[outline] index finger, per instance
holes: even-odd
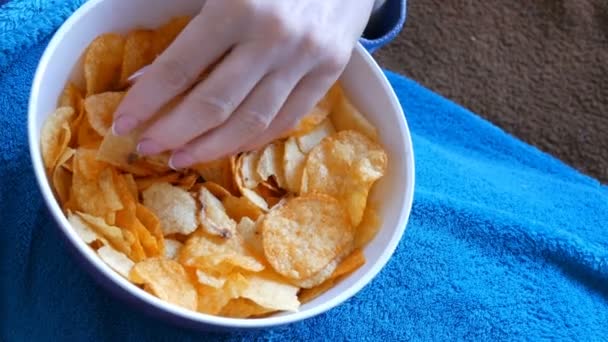
[[[170,46],[150,65],[146,68],[146,72],[141,75],[129,91],[117,109],[114,118],[113,132],[118,135],[125,135],[150,118],[172,99],[190,87],[205,69],[224,54],[235,42],[235,36],[230,28],[223,25],[211,15],[204,11],[191,21]],[[208,44],[202,44],[202,37],[213,37]]]

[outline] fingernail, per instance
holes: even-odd
[[[112,133],[117,136],[127,134],[137,125],[137,121],[134,119],[130,117],[126,116],[122,115],[124,116],[118,116],[116,120],[114,122],[112,126]]]
[[[185,168],[194,164],[194,161],[192,157],[188,153],[181,151],[179,152],[175,152],[171,157],[169,161],[169,167],[170,167],[174,170]]]
[[[149,66],[145,66],[134,73],[126,80],[131,83],[132,83],[136,81],[141,75],[143,75]]]
[[[159,144],[154,141],[150,139],[145,139],[141,141],[140,141],[137,146],[137,152],[141,155],[152,155],[160,153],[164,150]]]

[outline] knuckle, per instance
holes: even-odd
[[[350,58],[350,53],[345,52],[337,50],[331,53],[327,54],[323,60],[324,67],[328,72],[337,73],[341,72],[344,68],[348,62]]]
[[[295,30],[293,26],[289,21],[283,14],[276,10],[269,10],[265,15],[264,24],[266,27],[266,31],[269,37],[272,41],[279,42],[284,42],[291,41],[296,35]]]
[[[318,56],[326,50],[324,45],[325,45],[321,37],[316,33],[308,32],[303,34],[301,38],[301,42],[300,47],[303,54],[307,56]]]
[[[233,105],[230,101],[217,97],[202,95],[194,95],[189,99],[191,111],[197,120],[200,120],[199,125],[216,127],[221,124],[229,117],[233,110]]]
[[[173,58],[171,59],[164,59],[159,61],[157,67],[160,79],[163,81],[163,86],[167,87],[169,91],[179,92],[186,88],[192,81],[192,76],[187,66],[187,62],[179,58],[177,59]]]
[[[269,126],[272,118],[268,115],[266,115],[261,112],[253,110],[247,110],[241,119],[241,123],[240,124],[245,134],[250,135],[260,134],[266,130]]]

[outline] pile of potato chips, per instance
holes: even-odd
[[[379,225],[378,218],[367,200],[371,186],[386,172],[387,155],[378,143],[376,129],[364,118],[335,85],[309,115],[292,132],[261,149],[178,171],[167,167],[168,154],[143,158],[135,152],[138,132],[126,137],[113,136],[110,129],[114,111],[128,89],[128,76],[148,64],[167,47],[188,22],[189,18],[175,18],[157,30],[135,30],[124,36],[112,33],[101,35],[90,44],[84,55],[84,92],[75,84],[68,85],[59,101],[59,108],[47,118],[41,134],[43,160],[57,198],[73,228],[101,259],[122,276],[163,300],[199,312],[230,317],[261,317],[279,311],[296,311],[301,304],[318,296],[365,263],[361,248],[373,238]]]

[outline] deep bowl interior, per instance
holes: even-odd
[[[80,60],[87,45],[99,34],[109,32],[125,33],[134,28],[155,28],[176,15],[195,15],[205,1],[199,0],[128,0],[90,0],[71,17],[57,32],[47,48],[39,64],[32,87],[28,121],[28,130],[31,156],[36,176],[46,202],[59,225],[61,231],[77,250],[77,257],[82,258],[89,271],[108,279],[117,292],[125,292],[151,308],[196,324],[235,327],[263,327],[292,322],[316,315],[335,306],[352,296],[364,286],[381,270],[392,254],[404,231],[412,204],[414,183],[414,162],[410,134],[401,108],[393,91],[381,70],[361,45],[357,47],[341,79],[346,92],[357,106],[379,130],[381,141],[390,157],[387,175],[374,186],[371,199],[377,204],[382,221],[382,226],[377,236],[364,250],[367,261],[365,265],[325,294],[302,306],[298,313],[284,313],[261,319],[233,319],[211,316],[189,311],[162,301],[136,287],[107,267],[85,243],[73,231],[55,199],[45,174],[39,147],[40,131],[46,117],[56,108],[59,97],[68,80],[82,85],[82,78]]]

